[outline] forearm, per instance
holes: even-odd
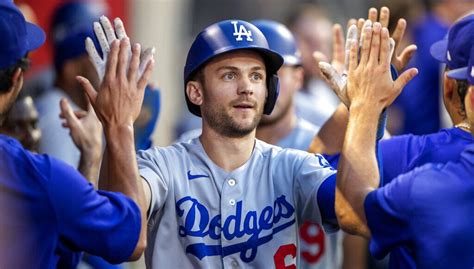
[[[368,237],[370,234],[367,228],[364,210],[364,201],[367,193],[377,187],[379,183],[379,175],[375,151],[377,123],[382,110],[374,106],[365,106],[352,106],[339,165],[337,181],[336,200],[336,211],[339,222],[342,228],[350,233],[362,235]]]
[[[332,155],[341,152],[349,116],[349,113],[346,107],[343,103],[340,103],[337,109],[329,119],[322,127],[316,136],[314,137],[309,149],[309,152],[316,153]]]
[[[105,150],[107,158],[104,160],[103,169],[107,177],[107,184],[99,185],[106,187],[108,191],[120,192],[130,197],[140,207],[141,215],[141,231],[137,249],[132,256],[132,259],[138,258],[141,254],[146,246],[146,217],[147,205],[145,201],[145,196],[141,179],[139,175],[135,152],[133,126],[131,125],[124,127],[115,127],[106,129],[105,132],[107,144]]]
[[[108,152],[107,145],[106,143],[103,155],[102,163],[101,164],[99,177],[98,186],[99,189],[103,189],[105,190],[109,189],[108,184],[108,177],[109,179],[108,172]]]
[[[80,161],[78,166],[78,170],[97,190],[98,186],[98,178],[99,170],[101,159],[101,154],[100,149],[91,149],[87,150],[81,151]]]

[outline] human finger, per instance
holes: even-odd
[[[381,24],[377,22],[374,25],[373,30],[372,41],[370,46],[369,63],[376,65],[379,61],[381,37]]]
[[[341,25],[337,24],[336,23],[333,27],[333,61],[336,61],[342,64],[344,63],[344,52],[345,54],[344,45],[344,38],[342,29]]]
[[[378,12],[376,8],[373,7],[368,10],[368,15],[367,19],[373,22],[376,22],[377,20]]]
[[[138,82],[138,86],[137,84],[139,90],[144,90],[152,73],[154,66],[154,60],[152,57],[148,64]]]
[[[389,8],[388,8],[384,6],[380,9],[380,13],[379,22],[381,23],[382,27],[388,27],[390,17],[390,13]]]
[[[118,53],[117,73],[116,76],[119,77],[126,77],[127,75],[127,70],[129,66],[129,60],[130,42],[128,38],[123,38],[125,39],[120,40],[120,49]]]
[[[114,40],[112,43],[110,52],[107,59],[106,66],[105,74],[104,75],[104,79],[106,79],[110,81],[112,81],[115,79],[117,71],[118,54],[119,54],[120,47],[120,43],[118,40]]]
[[[125,28],[121,19],[119,18],[115,18],[114,20],[114,24],[115,32],[117,36],[117,38],[121,40],[128,37],[126,33]]]
[[[81,76],[76,76],[76,80],[79,82],[86,94],[91,104],[94,105],[97,97],[97,92],[92,85],[89,80]]]
[[[140,58],[141,47],[140,44],[137,43],[133,45],[132,50],[132,55],[128,72],[128,80],[132,82],[135,82],[137,79],[137,75],[139,66]]]
[[[370,54],[372,37],[373,35],[373,30],[371,26],[367,27],[364,27],[361,37],[362,44],[360,45],[361,49],[360,56],[360,65],[364,65],[368,62]]]
[[[104,56],[105,59],[110,50],[109,41],[108,43],[106,35],[104,31],[104,30],[99,22],[94,22],[93,25],[95,34],[98,40],[101,47],[102,52]]]
[[[115,40],[117,39],[115,32],[109,19],[105,16],[101,16],[99,19],[100,22],[105,32],[107,38],[108,44],[110,44]]]
[[[390,49],[390,42],[388,29],[385,27],[383,27],[380,34],[380,63],[383,67],[384,68],[389,69],[391,58],[390,59],[391,54]]]
[[[397,50],[401,40],[402,40],[406,29],[406,20],[404,19],[399,19],[397,23],[397,25],[391,37],[393,38],[395,42],[394,55],[395,57],[397,54]]]

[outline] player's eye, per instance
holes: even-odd
[[[234,80],[236,78],[236,74],[233,72],[227,72],[229,73],[225,73],[223,76],[223,79],[226,80]]]
[[[259,81],[264,79],[264,75],[263,74],[258,72],[255,72],[251,74],[251,79],[255,81]]]

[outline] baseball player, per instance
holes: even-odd
[[[88,252],[105,258],[109,261],[116,263],[131,259],[137,259],[146,241],[145,216],[146,211],[141,210],[137,203],[144,193],[140,185],[128,180],[122,185],[116,186],[115,191],[123,191],[129,198],[119,193],[101,191],[97,192],[75,169],[60,161],[46,155],[38,155],[25,150],[16,140],[0,134],[0,216],[0,268],[55,268],[59,257],[56,251],[60,242],[66,242],[69,248]],[[0,34],[2,38],[0,45],[0,109],[0,125],[21,90],[23,81],[23,74],[27,66],[27,54],[41,45],[45,39],[44,32],[36,25],[26,22],[18,8],[10,0],[0,0]],[[121,64],[129,57],[124,52],[118,57],[119,46],[115,45],[111,50],[107,72],[116,74],[118,70],[125,70],[125,64],[116,65],[119,57]],[[121,87],[114,87],[116,95],[125,91],[129,95],[137,91],[136,77],[132,76],[130,80],[120,72]],[[122,130],[121,126],[111,122],[104,122],[104,128],[109,132],[119,141],[124,138],[123,132],[114,132],[110,130]],[[149,76],[153,65],[149,65],[147,70],[137,83],[142,92]],[[138,62],[140,50],[135,47],[131,63]],[[101,84],[105,95],[113,80],[108,80]],[[120,112],[129,117],[131,111],[129,106],[121,107]],[[137,64],[130,64],[130,73],[136,73]],[[124,41],[122,46],[126,46],[128,42]],[[130,140],[133,147],[133,135]],[[121,150],[127,149],[125,144]]]
[[[349,232],[362,235],[371,239],[370,250],[375,257],[382,257],[390,252],[390,268],[470,268],[474,263],[474,234],[472,229],[474,202],[472,198],[474,194],[473,173],[474,149],[472,144],[466,147],[457,160],[442,164],[431,163],[420,167],[398,177],[385,186],[378,189],[379,179],[374,153],[376,121],[381,111],[393,101],[406,83],[417,73],[417,69],[410,69],[402,74],[396,82],[389,77],[388,31],[375,23],[373,33],[367,33],[361,52],[361,63],[357,63],[357,45],[351,48],[348,81],[348,95],[351,99],[349,121],[340,162],[336,196],[336,210],[339,222],[342,228]],[[470,123],[474,122],[474,87],[471,86],[465,100],[467,116]],[[468,73],[470,85],[474,83],[471,71],[474,64],[474,57],[471,57],[469,71],[463,78],[454,77],[458,79],[466,79]]]
[[[189,110],[202,118],[203,127],[201,136],[188,142],[178,143],[165,148],[154,148],[137,153],[139,174],[133,175],[138,165],[118,146],[128,141],[115,142],[112,149],[107,148],[103,166],[106,171],[115,173],[104,182],[100,181],[99,186],[113,188],[120,183],[117,179],[129,180],[141,177],[144,183],[149,226],[148,245],[145,258],[148,268],[216,268],[225,267],[284,268],[298,265],[298,226],[307,219],[323,225],[328,232],[336,229],[333,209],[335,170],[320,156],[290,149],[282,149],[255,139],[255,130],[262,114],[271,114],[278,95],[278,82],[277,71],[283,63],[283,58],[277,53],[269,49],[266,39],[259,29],[250,23],[239,20],[225,20],[207,27],[196,37],[189,51],[184,71],[186,102]],[[96,92],[83,80],[99,119],[111,102],[119,104],[124,96],[108,95],[102,90]],[[127,157],[128,164],[116,161]]]
[[[303,71],[301,65],[301,59],[292,34],[283,24],[268,20],[251,21],[265,36],[271,49],[281,54],[284,59],[284,63],[278,72],[280,87],[280,92],[274,108],[270,115],[263,115],[261,120],[257,128],[256,137],[270,144],[274,144],[283,148],[292,148],[300,150],[307,151],[314,136],[319,130],[319,126],[316,126],[297,116],[295,112],[294,103],[294,95],[302,87]],[[319,224],[306,221],[301,226],[299,231],[300,239],[299,237],[300,266],[297,268],[339,268],[341,263],[342,249],[342,233],[325,234],[322,228]]]

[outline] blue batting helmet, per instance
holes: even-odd
[[[295,38],[288,28],[284,25],[275,21],[269,20],[256,20],[251,22],[253,24],[264,34],[268,42],[270,49],[274,50],[283,56],[285,65],[301,65],[301,56],[296,44]]]
[[[194,74],[208,62],[215,57],[224,53],[245,49],[253,50],[259,53],[263,58],[266,64],[268,96],[264,108],[264,114],[270,114],[276,102],[279,91],[277,71],[283,63],[283,59],[281,55],[269,48],[266,38],[260,30],[255,26],[245,21],[239,20],[226,20],[214,24],[206,28],[196,37],[188,53],[184,70],[184,78],[185,86],[193,78]],[[187,106],[190,112],[197,116],[201,116],[200,107],[192,103],[185,92]]]

